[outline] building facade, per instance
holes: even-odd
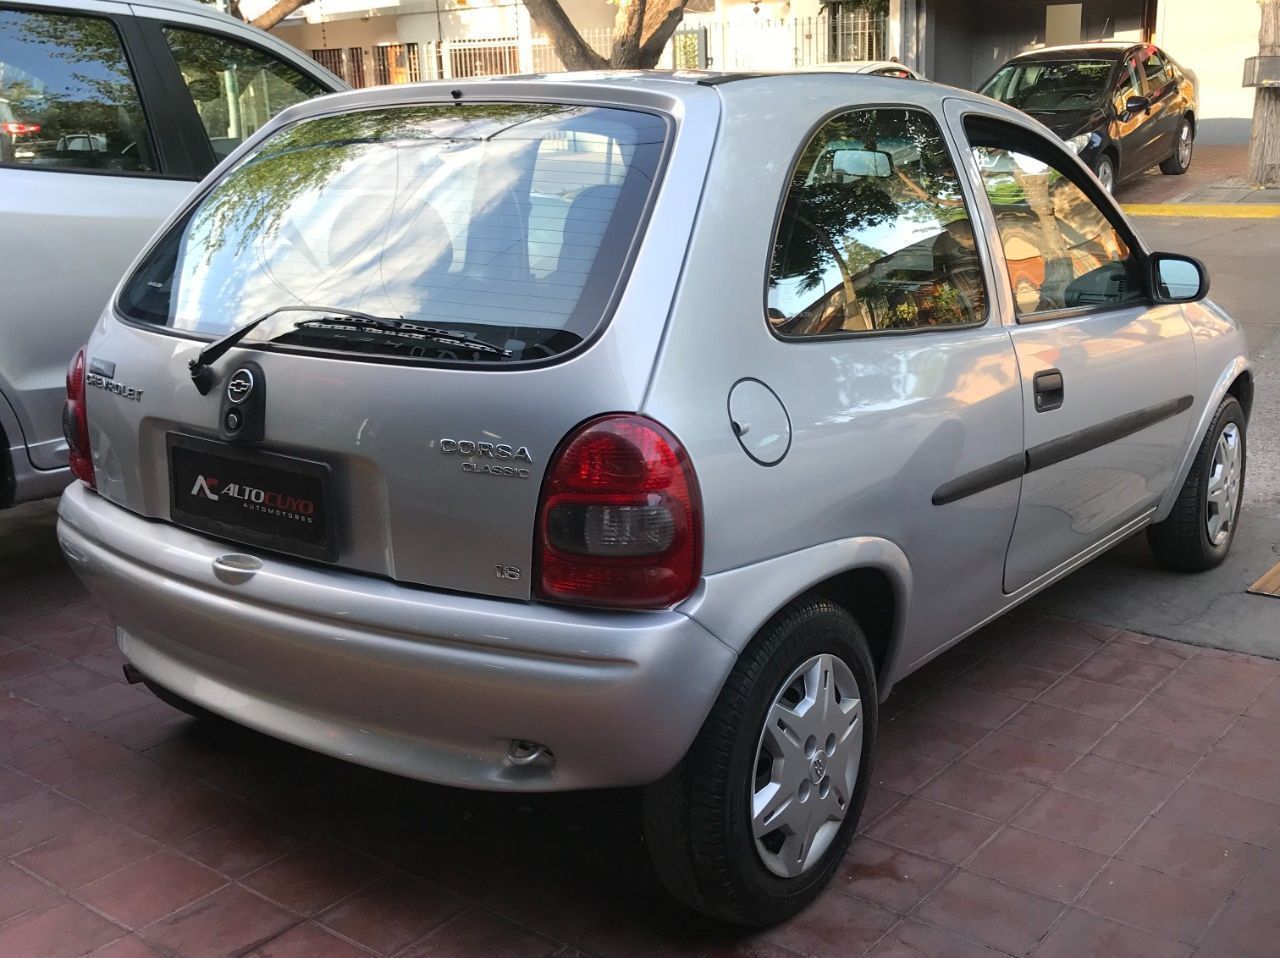
[[[1251,124],[1254,91],[1241,86],[1244,59],[1256,53],[1261,11],[1253,0],[1091,0],[1065,4],[1036,0],[691,0],[680,30],[663,54],[662,67],[770,70],[863,59],[898,59],[934,80],[973,90],[1012,55],[1044,45],[1104,39],[1153,40],[1199,77],[1201,104],[1197,136],[1202,143],[1246,142]],[[564,68],[549,41],[537,28],[521,0],[314,0],[274,29],[278,36],[305,51],[356,86],[480,75],[553,72]],[[587,42],[607,57],[617,6],[604,0],[562,0],[562,5]],[[269,6],[269,0],[248,0],[241,8],[250,13],[252,2]]]

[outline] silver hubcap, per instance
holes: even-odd
[[[757,747],[754,779],[751,789],[751,823],[756,849],[764,865],[775,875],[790,878],[801,874],[818,862],[836,836],[851,804],[860,765],[863,739],[861,702],[858,687],[850,669],[840,658],[826,653],[814,656],[797,668],[778,690],[769,709]]]
[[[1185,122],[1181,126],[1179,141],[1177,150],[1179,163],[1184,167],[1188,165],[1190,161],[1192,153],[1192,135],[1190,125]]]
[[[1228,423],[1219,436],[1214,453],[1207,486],[1207,507],[1206,529],[1210,542],[1216,546],[1225,542],[1231,533],[1239,503],[1242,483],[1242,452],[1240,431],[1235,423]]]
[[[1099,166],[1097,175],[1101,184],[1108,194],[1112,192],[1114,184],[1114,171],[1109,161],[1104,161]]]

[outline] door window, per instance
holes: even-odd
[[[771,328],[782,336],[809,336],[960,326],[985,320],[986,290],[975,238],[955,168],[938,124],[929,114],[917,110],[873,109],[845,113],[827,122],[805,147],[791,178],[776,235],[768,283],[767,312]]]
[[[121,173],[142,173],[155,171],[154,155],[138,91],[115,26],[105,18],[0,8],[0,163],[40,168]]]
[[[1121,68],[1120,80],[1113,97],[1113,109],[1117,116],[1124,117],[1127,113],[1127,103],[1130,97],[1143,96],[1142,80],[1137,61],[1129,57],[1123,64]]]
[[[1104,212],[1063,170],[1069,168],[1065,155],[1037,136],[995,123],[972,121],[966,125],[985,190],[993,209],[1019,317],[1065,309],[1121,305],[1146,299],[1140,271],[1129,245]]]
[[[245,139],[283,109],[329,91],[317,81],[268,53],[225,36],[199,31],[165,27],[164,34],[200,116],[215,156],[220,159],[228,155]]]

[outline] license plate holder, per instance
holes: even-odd
[[[177,524],[227,540],[314,559],[333,561],[337,548],[331,504],[332,468],[326,463],[188,436],[169,433],[167,443],[170,478],[171,519]]]

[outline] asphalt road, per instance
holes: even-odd
[[[1138,219],[1139,232],[1156,249],[1193,255],[1207,264],[1211,279],[1211,298],[1244,323],[1255,373],[1255,400],[1248,433],[1248,456],[1244,512],[1231,555],[1221,568],[1199,575],[1177,575],[1157,568],[1140,533],[1031,601],[1034,608],[1188,642],[1257,653],[1280,659],[1280,599],[1249,595],[1244,590],[1280,559],[1280,220],[1180,219]]]

